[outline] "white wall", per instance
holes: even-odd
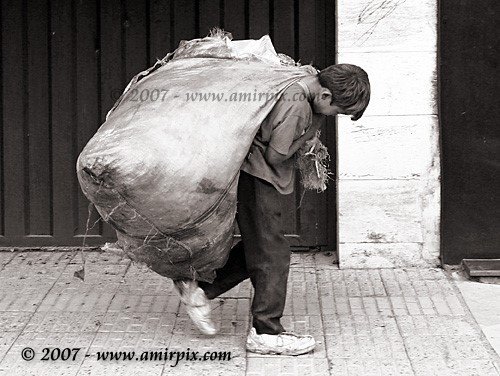
[[[439,253],[440,172],[438,135],[436,71],[437,0],[337,0],[337,63],[354,63],[365,69],[369,75],[372,89],[371,102],[362,119],[354,122],[347,117],[338,117],[338,141],[339,249],[340,266],[345,268],[437,265]]]

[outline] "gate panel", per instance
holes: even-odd
[[[500,258],[500,137],[498,101],[498,52],[496,48],[498,41],[498,27],[496,26],[498,2],[494,0],[486,0],[479,3],[471,0],[458,2],[443,0],[440,4],[440,113],[443,175],[442,184],[441,240],[441,259],[444,264],[459,264],[463,258]]]

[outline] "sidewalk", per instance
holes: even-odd
[[[318,254],[293,254],[289,285],[289,295],[283,323],[288,330],[312,334],[319,343],[314,353],[297,357],[262,356],[246,353],[244,345],[248,328],[251,290],[250,285],[246,283],[213,301],[213,317],[220,327],[220,333],[212,338],[199,335],[190,323],[170,281],[130,261],[108,253],[86,253],[85,283],[74,277],[74,272],[83,266],[80,254],[52,252],[13,253],[3,252],[0,256],[0,376],[23,375],[249,375],[336,375],[454,375],[499,375],[499,359],[471,315],[454,281],[439,269],[407,269],[339,270],[328,257]],[[174,367],[175,361],[96,360],[97,351],[165,351],[165,347],[172,351],[231,352],[231,361],[181,361]],[[81,348],[74,360],[41,361],[44,347]],[[35,351],[35,359],[29,362],[22,359],[21,350],[29,346]]]

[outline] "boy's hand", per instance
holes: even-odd
[[[316,136],[316,134],[320,127],[320,123],[319,125],[313,123],[308,129],[304,135],[304,139],[306,140],[310,140]]]

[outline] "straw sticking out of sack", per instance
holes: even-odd
[[[299,151],[297,160],[298,168],[300,172],[302,185],[306,189],[315,190],[322,193],[327,187],[327,182],[330,177],[331,173],[328,167],[330,156],[325,145],[323,145],[319,139],[320,131],[317,131],[316,136],[312,139],[306,142],[305,146]]]

